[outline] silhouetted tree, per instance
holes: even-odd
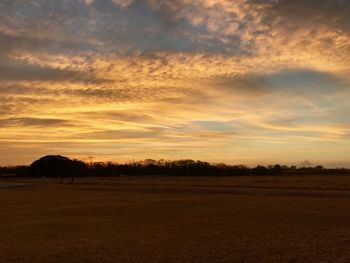
[[[53,177],[61,177],[61,183],[63,183],[64,176],[71,176],[72,184],[74,181],[74,176],[81,173],[87,169],[87,165],[80,161],[76,160],[72,160],[66,157],[58,155],[49,155],[41,158],[33,162],[30,167],[30,174],[35,175]]]
[[[263,166],[260,165],[252,169],[252,173],[255,175],[266,175],[270,173],[268,168],[267,168]]]

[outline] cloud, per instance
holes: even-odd
[[[118,5],[124,8],[127,7],[135,1],[132,0],[113,0],[111,1]]]
[[[346,77],[328,72],[301,68],[287,68],[271,72],[272,73],[252,72],[240,74],[236,74],[229,76],[215,76],[207,79],[203,82],[231,97],[233,101],[239,102],[243,99],[247,100],[251,103],[255,102],[256,106],[264,103],[272,97],[290,98],[290,100],[296,98],[308,100],[310,104],[326,106],[335,96],[350,92],[350,82]]]
[[[253,75],[247,74],[243,74],[241,75],[229,76],[225,76],[213,77],[209,79],[209,83],[218,88],[223,89],[228,91],[232,94],[234,94],[238,97],[258,97],[266,95],[270,91],[263,86],[261,82],[264,76]]]
[[[62,119],[50,118],[35,118],[31,117],[25,118],[27,117],[22,117],[20,118],[10,118],[0,119],[0,128],[9,127],[11,126],[24,127],[36,126],[41,127],[54,127],[52,126],[60,127],[68,125],[71,125],[70,121]]]
[[[37,65],[33,65],[17,61],[5,61],[5,63],[0,61],[0,81],[8,81],[12,80],[21,81],[31,81],[35,80],[46,81],[59,81],[76,80],[80,78],[81,73],[76,72],[68,70],[57,69],[53,68],[43,67]]]
[[[161,135],[160,133],[156,134],[150,130],[145,129],[141,130],[120,129],[122,130],[106,130],[87,133],[81,133],[77,135],[76,134],[77,138],[81,138],[94,140],[113,141],[118,141],[133,140],[137,143],[158,137],[158,139]]]
[[[36,109],[41,109],[44,107],[48,107],[48,105],[52,105],[55,104],[55,99],[51,97],[52,98],[45,98],[25,96],[21,96],[19,97],[5,94],[5,95],[0,96],[0,115],[3,116],[12,115],[16,115],[26,113],[32,113],[36,111]]]
[[[34,1],[14,0],[0,2],[0,109],[1,121],[0,142],[7,151],[27,160],[33,157],[27,149],[33,147],[42,147],[42,151],[34,153],[55,152],[74,153],[78,156],[96,154],[102,158],[123,159],[136,157],[145,158],[184,158],[231,160],[253,161],[263,156],[272,160],[294,159],[296,163],[306,159],[321,159],[319,152],[330,149],[335,160],[349,153],[349,127],[350,65],[348,59],[350,54],[349,19],[349,1],[249,0],[172,0],[166,1],[144,0],[94,0]]]
[[[12,34],[0,31],[0,54],[8,54],[21,52],[25,51],[34,52],[42,52],[54,54],[61,53],[71,54],[77,52],[92,51],[96,48],[90,43],[70,40],[64,40],[58,39],[54,37],[46,36],[20,35],[14,32]]]
[[[150,122],[154,121],[154,116],[153,118],[150,114],[146,114],[142,112],[137,112],[121,111],[112,110],[108,111],[88,112],[84,112],[80,115],[86,118],[98,118],[103,120],[127,122],[137,123]]]
[[[3,23],[2,46],[12,43],[17,39],[23,39],[22,43],[18,43],[18,49],[35,49],[40,50],[45,49],[49,52],[67,52],[67,53],[88,51],[115,52],[137,51],[148,52],[156,51],[191,52],[230,52],[238,55],[247,52],[247,46],[243,46],[238,28],[244,28],[235,12],[226,12],[223,6],[219,3],[215,5],[209,5],[204,1],[200,1],[196,4],[186,1],[138,1],[124,0],[76,1],[68,0],[61,4],[51,1],[25,2],[18,0],[0,6],[1,13],[8,14],[0,17]],[[79,43],[72,41],[71,34],[82,41]],[[53,11],[55,15],[50,16]],[[204,16],[204,20],[199,19]]]
[[[273,89],[290,93],[307,94],[312,96],[332,94],[343,91],[348,89],[350,83],[343,79],[331,73],[312,70],[306,69],[290,69],[274,73],[267,76],[261,80],[261,85],[267,88]]]
[[[44,81],[57,82],[80,82],[103,83],[110,82],[111,80],[96,77],[93,73],[85,71],[81,71],[73,70],[67,67],[56,67],[49,65],[41,65],[37,63],[32,63],[25,59],[18,59],[0,56],[1,59],[0,64],[0,82],[4,82],[15,81],[19,82],[22,81],[39,81],[46,82]]]
[[[350,54],[350,47],[349,34],[350,20],[348,14],[350,10],[350,5],[349,1],[338,0],[334,1],[330,0],[320,0],[322,1],[311,0],[306,2],[297,0],[280,0],[276,1],[248,1],[251,8],[256,9],[260,17],[260,25],[262,29],[260,36],[255,39],[256,44],[265,52],[273,52],[277,51],[281,56],[292,59],[292,55],[303,58],[304,63],[308,60],[318,60],[315,64],[328,64],[329,68],[337,68],[341,66],[348,68],[348,63],[343,59]],[[266,48],[262,49],[263,45]]]
[[[301,0],[279,0],[277,1],[249,1],[252,3],[265,5],[264,12],[263,21],[269,25],[272,25],[286,27],[290,29],[297,28],[303,28],[307,27],[316,28],[323,26],[329,27],[331,29],[336,29],[341,30],[344,34],[349,34],[350,20],[348,14],[350,11],[350,2],[346,0],[310,0],[306,2]]]

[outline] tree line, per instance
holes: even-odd
[[[35,161],[29,166],[4,167],[0,167],[0,175],[5,176],[35,176],[58,177],[71,177],[71,178],[83,176],[134,176],[138,175],[149,176],[155,175],[162,176],[253,176],[276,175],[274,176],[285,175],[341,175],[350,174],[350,169],[327,169],[321,166],[309,167],[302,167],[279,165],[280,164],[265,166],[259,165],[252,168],[242,165],[228,165],[223,163],[213,164],[207,162],[191,160],[178,160],[172,161],[147,159],[142,161],[132,162],[122,164],[110,162],[98,162],[88,163],[78,160],[72,160],[66,157],[49,155],[41,158]]]

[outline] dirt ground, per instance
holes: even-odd
[[[350,262],[350,177],[342,176],[315,176],[291,177],[138,177],[94,178],[77,179],[75,184],[58,184],[59,180],[45,179],[0,179],[0,262],[320,262]]]

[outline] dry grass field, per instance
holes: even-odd
[[[200,177],[152,177],[78,178],[75,184],[61,184],[51,179],[0,179],[0,262],[345,262],[350,262],[350,177],[342,176],[305,176],[303,177]]]

